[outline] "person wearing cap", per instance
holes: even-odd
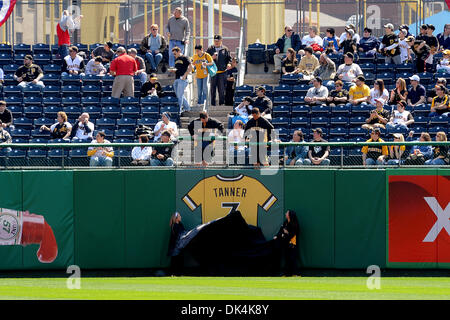
[[[109,64],[114,58],[114,52],[112,49],[113,45],[112,42],[107,41],[104,45],[100,46],[99,46],[92,51],[91,56],[93,58],[98,57],[96,56],[101,56],[105,65],[109,66]]]
[[[241,103],[237,106],[234,108],[235,116],[231,119],[231,123],[233,126],[235,122],[239,120],[243,122],[244,125],[248,122],[253,106],[254,101],[252,97],[248,96],[247,96],[243,98]]]
[[[313,79],[313,87],[308,89],[306,96],[304,100],[307,103],[311,105],[317,105],[326,104],[327,99],[329,91],[328,91],[327,87],[326,87],[322,85],[323,81],[320,77],[317,77]]]
[[[150,28],[151,32],[146,36],[142,40],[140,47],[141,52],[145,55],[145,59],[150,63],[150,73],[157,72],[158,65],[162,61],[163,57],[163,53],[167,50],[167,43],[164,36],[158,33],[159,28],[157,24],[152,24]]]
[[[328,158],[330,151],[330,147],[325,144],[328,140],[323,139],[323,132],[321,128],[312,129],[313,133],[313,139],[310,141],[320,143],[320,144],[313,145],[308,147],[308,154],[307,158],[303,160],[303,165],[317,165],[326,166],[330,165],[330,161]]]
[[[169,41],[169,67],[174,69],[175,65],[175,57],[173,54],[172,49],[176,47],[180,48],[181,53],[184,55],[185,49],[185,45],[189,44],[190,32],[190,25],[189,21],[186,17],[182,15],[182,11],[181,7],[176,7],[172,15],[168,20],[166,27],[166,34]]]
[[[416,59],[415,57],[416,65],[416,69],[418,73],[426,72],[429,67],[433,62],[433,57],[431,53],[431,49],[424,40],[416,40],[411,36],[406,39],[407,44],[410,46],[410,50],[415,53]]]
[[[339,47],[339,51],[343,53],[344,55],[349,52],[353,53],[351,54],[356,54],[357,52],[357,45],[353,37],[355,33],[352,29],[350,29],[346,30],[346,32],[347,37],[346,38],[344,41],[340,42]]]
[[[195,53],[192,58],[192,62],[196,73],[197,88],[198,96],[198,105],[202,105],[205,101],[207,96],[207,87],[208,73],[207,66],[212,66],[214,63],[211,55],[206,52],[205,53],[201,44],[195,46]]]
[[[285,34],[277,40],[274,58],[274,68],[273,73],[281,73],[282,61],[287,53],[288,49],[291,48],[294,50],[295,54],[301,50],[302,44],[301,40],[299,35],[294,32],[292,26],[288,25],[284,27]]]
[[[139,78],[141,82],[142,86],[147,80],[147,78],[146,67],[144,59],[137,55],[137,51],[135,48],[131,48],[128,50],[128,54],[136,60],[138,70],[135,73]]]
[[[398,36],[394,32],[394,28],[393,24],[389,23],[385,25],[384,24],[385,34],[383,37],[379,48],[379,52],[385,56],[385,63],[401,64],[400,50]]]
[[[211,105],[214,106],[216,105],[216,92],[218,93],[219,99],[219,105],[225,105],[225,97],[226,73],[228,66],[231,61],[231,57],[229,49],[222,44],[222,35],[215,35],[214,40],[214,44],[207,48],[207,53],[212,56],[217,68],[217,72],[215,76],[211,78],[210,90],[211,96]]]
[[[418,106],[423,104],[426,103],[426,91],[424,86],[420,84],[420,78],[418,75],[414,75],[410,77],[409,76],[411,86],[408,91],[407,100],[407,105],[413,107]]]
[[[321,37],[319,36],[318,35],[318,30],[316,26],[310,26],[308,29],[308,34],[303,37],[301,41],[301,45],[304,47],[312,46],[315,44],[321,47],[323,46],[323,41]]]
[[[138,70],[137,61],[131,56],[126,54],[126,51],[124,47],[118,47],[117,50],[118,57],[111,62],[110,69],[111,74],[115,76],[113,84],[111,96],[115,98],[120,98],[123,92],[124,97],[130,96],[134,98],[134,76]]]
[[[363,32],[363,36],[360,40],[358,45],[357,43],[357,49],[358,53],[364,53],[368,56],[374,56],[377,50],[380,45],[380,42],[378,38],[373,36],[372,33],[372,29],[366,27]]]
[[[101,56],[97,56],[97,57],[91,59],[87,64],[85,70],[85,74],[88,75],[93,75],[102,76],[106,74],[107,72],[106,68],[103,65],[103,60]]]
[[[147,82],[144,83],[141,88],[141,97],[145,97],[149,95],[152,96],[156,96],[160,97],[163,95],[162,88],[162,87],[155,73],[153,73],[149,75]]]
[[[88,148],[87,155],[91,157],[90,162],[91,167],[103,166],[107,167],[111,167],[113,163],[114,152],[112,147],[103,146],[99,147],[92,146]],[[104,131],[98,131],[95,139],[90,143],[94,145],[97,144],[108,144],[112,143],[109,140],[105,139],[106,135]]]
[[[334,62],[328,57],[326,53],[322,53],[319,58],[319,67],[318,67],[314,70],[313,75],[315,77],[319,77],[323,80],[324,84],[328,89],[330,91],[334,89],[334,80],[336,73],[336,66]]]
[[[153,130],[154,134],[154,142],[159,142],[162,132],[167,131],[170,133],[170,136],[172,140],[176,139],[178,136],[178,128],[176,123],[172,121],[170,121],[170,114],[167,112],[163,112],[161,116],[161,120],[156,124]]]
[[[362,154],[362,158],[363,166],[382,165],[384,164],[384,158],[389,155],[388,147],[384,145],[382,146],[372,146],[366,145],[368,146],[363,146],[361,150]],[[384,140],[380,138],[381,132],[379,128],[375,128],[371,130],[370,137],[366,142],[384,142]]]
[[[300,62],[295,72],[300,74],[303,75],[303,79],[311,80],[313,76],[314,71],[318,66],[319,68],[319,61],[315,55],[312,53],[314,52],[311,46],[307,46],[304,50],[305,55],[301,58]]]
[[[408,157],[408,153],[406,150],[406,146],[404,145],[393,145],[388,147],[389,153],[387,156],[384,156],[384,164],[389,165],[394,165],[403,164],[407,157]],[[394,133],[393,136],[394,142],[404,142],[405,140],[403,134],[399,133]]]
[[[347,90],[343,88],[344,84],[341,80],[337,80],[334,85],[335,89],[330,92],[328,97],[327,98],[327,102],[330,107],[333,107],[337,105],[343,105],[347,104],[348,100],[348,92]]]
[[[131,154],[132,162],[131,160],[131,165],[138,166],[146,166],[150,163],[150,159],[152,154],[152,147],[150,146],[137,146],[132,149]],[[148,143],[149,140],[148,135],[144,134],[140,135],[139,136],[139,143]]]
[[[2,100],[0,100],[0,119],[2,122],[1,127],[5,129],[8,129],[8,131],[14,129],[13,122],[13,115],[11,111],[7,108],[7,104],[6,101]]]
[[[175,61],[175,70],[170,68],[169,72],[175,72],[175,79],[173,85],[178,102],[179,106],[179,113],[181,114],[186,111],[190,111],[190,106],[188,101],[185,96],[185,90],[188,85],[188,81],[187,77],[192,71],[192,66],[191,61],[189,58],[182,54],[181,49],[177,47],[173,47],[172,51]]]
[[[432,146],[430,145],[419,145],[421,144],[410,147],[408,154],[404,162],[405,165],[424,165],[426,160],[430,159],[433,155]],[[427,142],[431,141],[430,134],[426,132],[422,132],[417,142]],[[406,140],[410,142],[413,141],[413,136],[414,132],[410,131]]]
[[[265,93],[266,93],[266,89],[262,86],[261,86],[256,89],[256,97],[253,102],[253,107],[257,107],[260,112],[262,117],[267,118],[265,119],[271,120],[272,118],[271,114],[272,112],[273,104],[270,98],[267,97]]]
[[[382,98],[384,102],[388,100],[389,98],[389,93],[387,89],[385,88],[384,81],[381,79],[377,79],[374,81],[374,85],[372,89],[370,89],[370,96],[369,103],[374,106],[376,105],[376,101],[375,100],[379,98]]]
[[[335,34],[335,29],[333,28],[327,28],[326,31],[326,35],[323,39],[323,48],[327,51],[328,49],[328,52],[336,53],[339,49],[339,42]]]
[[[413,124],[414,123],[414,119],[411,113],[411,112],[405,110],[407,105],[405,101],[401,101],[397,103],[397,109],[392,112],[389,122],[386,125],[386,129],[389,131],[393,131],[399,128],[403,129],[405,131],[409,130],[409,126]]]
[[[63,71],[61,75],[64,76],[71,74],[72,75],[84,75],[84,71],[85,67],[84,59],[78,54],[78,47],[74,46],[70,46],[72,47],[69,47],[69,54],[65,57],[63,59],[62,67],[62,71]]]
[[[410,55],[411,50],[410,47],[406,41],[407,37],[407,30],[405,29],[401,29],[398,34],[399,40],[400,55],[402,64],[412,60],[411,53]]]
[[[448,165],[449,163],[449,152],[448,154],[449,149],[448,145],[443,145],[439,146],[434,146],[433,149],[433,154],[432,158],[426,161],[425,160],[425,165]],[[440,131],[436,133],[435,141],[440,142],[446,142],[447,140],[447,136],[445,132],[444,131]]]
[[[447,49],[442,52],[443,54],[443,56],[438,63],[436,67],[436,71],[439,73],[441,73],[449,75],[450,73],[450,50],[448,49]]]
[[[446,23],[448,24],[445,24],[443,32],[438,34],[437,37],[441,50],[450,50],[450,23]]]
[[[337,72],[336,70],[335,80],[340,80],[344,82],[346,84],[350,86],[350,85],[354,85],[354,81],[355,82],[357,77],[363,75],[363,73],[359,65],[353,62],[355,56],[351,53],[347,53],[344,57],[344,63],[339,66]]]
[[[251,111],[251,116],[252,116],[245,126],[244,137],[247,140],[253,143],[262,143],[257,145],[250,145],[249,160],[255,167],[264,166],[268,166],[268,160],[267,155],[268,145],[263,144],[271,140],[271,134],[274,127],[268,120],[261,116],[260,111],[258,107],[254,107]]]
[[[356,28],[354,24],[348,24],[345,28],[344,32],[340,35],[339,39],[339,43],[341,43],[347,38],[347,34],[346,31],[351,29],[352,30],[354,31],[353,39],[358,45],[360,41],[360,35],[356,32]]]
[[[172,157],[173,145],[174,144],[166,146],[154,146],[153,149],[151,158],[150,163],[151,166],[163,166],[170,167],[174,165],[174,162]],[[166,130],[161,133],[160,143],[172,143],[171,136],[170,132]]]
[[[303,163],[308,154],[308,147],[300,145],[290,145],[285,148],[285,164],[289,166],[296,166],[303,165]],[[302,130],[295,130],[293,134],[291,142],[300,143],[305,143],[303,134]]]
[[[358,76],[355,81],[356,85],[352,86],[349,91],[349,103],[347,103],[347,107],[352,108],[354,106],[364,104],[368,104],[370,99],[370,89],[365,83],[365,78],[362,76]]]
[[[447,82],[445,78],[438,78],[435,85],[432,89],[427,91],[427,102],[431,104],[433,99],[433,98],[437,96],[437,92],[436,91],[437,87],[441,85],[444,86],[446,95],[447,94],[449,94],[449,90],[446,89],[446,86]]]
[[[227,66],[226,77],[225,99],[225,105],[234,105],[234,96],[235,90],[238,71],[237,67],[238,63],[238,59],[235,57],[233,57],[229,66]]]
[[[406,38],[412,35],[411,34],[409,31],[409,26],[407,24],[403,24],[398,27],[398,31],[405,30],[406,32],[405,36]]]
[[[432,99],[430,112],[429,117],[443,116],[447,116],[447,118],[450,114],[450,98],[448,94],[446,94],[446,89],[443,85],[440,85],[436,86],[436,92],[437,96]]]
[[[44,89],[45,85],[41,80],[43,78],[44,74],[41,68],[37,65],[33,63],[33,56],[27,54],[24,58],[24,65],[17,69],[14,75],[14,79],[18,82],[18,86],[23,88],[29,85],[35,85]]]
[[[388,123],[389,119],[389,115],[390,115],[388,110],[384,109],[385,101],[383,98],[377,98],[376,100],[375,98],[376,104],[376,109],[371,110],[369,118],[366,119],[366,123],[362,125],[362,128],[367,130],[371,130],[374,128],[381,128],[385,129],[385,125]]]

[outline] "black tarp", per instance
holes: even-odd
[[[278,255],[277,242],[273,240],[266,241],[260,228],[254,226],[248,225],[238,210],[223,217],[199,226],[191,230],[180,237],[176,247],[175,254],[179,254],[184,255],[185,267],[194,267],[199,273],[210,275],[271,275],[277,272],[280,260]]]

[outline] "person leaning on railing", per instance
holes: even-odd
[[[153,148],[152,155],[150,161],[150,165],[153,166],[173,166],[174,162],[172,158],[171,159],[172,154],[173,146],[168,145],[170,146],[156,146]],[[171,135],[169,131],[164,131],[161,135],[161,143],[170,143],[171,141]]]
[[[90,162],[90,167],[98,166],[102,166],[111,167],[113,163],[114,152],[112,147],[89,147],[87,153],[88,156],[91,157]],[[96,136],[96,139],[91,142],[91,144],[110,144],[110,141],[105,139],[106,135],[103,131],[99,131]]]
[[[426,161],[425,162],[426,165],[448,165],[449,163],[449,156],[448,152],[449,148],[448,145],[440,145],[442,146],[437,146],[433,147],[433,158]],[[442,142],[447,141],[447,137],[445,133],[446,132],[440,131],[436,133],[436,138],[435,138],[437,142]]]
[[[145,166],[149,164],[152,153],[152,147],[150,146],[137,146],[132,149],[132,151],[131,156],[133,160],[132,160],[131,164],[137,166]],[[139,143],[148,143],[149,139],[147,135],[143,134],[139,136]]]
[[[373,165],[377,165],[375,164],[382,165],[384,162],[384,157],[389,155],[388,146],[365,146],[361,149],[362,155],[363,166]],[[384,140],[380,138],[381,132],[379,128],[373,128],[371,132],[371,138],[365,142],[384,142]]]
[[[384,162],[384,164],[390,165],[394,165],[403,164],[408,155],[406,151],[406,146],[404,145],[394,145],[388,147],[389,151],[389,155],[385,157]],[[404,142],[405,140],[403,135],[399,133],[395,133],[393,134],[394,140],[394,142]]]

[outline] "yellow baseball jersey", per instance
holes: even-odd
[[[183,198],[186,205],[193,211],[200,206],[202,207],[202,224],[219,218],[225,216],[233,210],[239,210],[247,223],[252,225],[257,226],[257,220],[258,206],[261,206],[267,212],[277,200],[277,199],[263,184],[254,178],[243,175],[230,178],[216,175],[204,179],[196,184]]]

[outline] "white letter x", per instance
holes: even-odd
[[[450,237],[450,203],[448,203],[446,208],[444,211],[441,207],[435,197],[424,197],[425,200],[434,213],[438,219],[424,239],[423,242],[434,242],[437,237],[444,227]]]

